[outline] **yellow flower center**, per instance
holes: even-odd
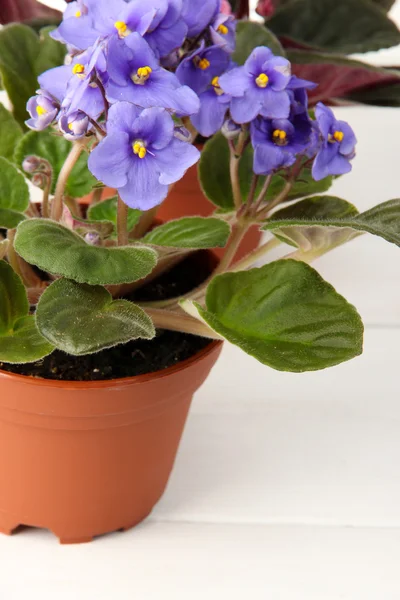
[[[72,70],[73,72],[73,74],[78,75],[78,76],[83,74],[85,70],[85,68],[83,64],[78,63],[76,64],[75,64]]]
[[[343,141],[344,137],[344,133],[340,131],[336,131],[333,135],[334,140],[340,143],[341,142]]]
[[[131,32],[128,28],[126,23],[122,21],[117,21],[113,24],[116,29],[118,33],[119,37],[123,38],[128,36]]]
[[[44,108],[42,106],[38,105],[36,108],[36,112],[39,117],[45,115],[48,111]]]
[[[229,31],[227,26],[223,24],[220,24],[218,28],[217,27],[217,31],[223,35],[227,35]]]
[[[200,70],[205,70],[209,68],[210,66],[210,62],[205,58],[203,58],[199,60],[197,64],[198,68],[202,69]]]
[[[152,68],[148,66],[144,66],[137,69],[136,73],[132,74],[131,78],[134,83],[138,85],[144,85],[145,83],[149,78],[152,72]]]
[[[211,83],[214,89],[215,93],[219,96],[224,94],[224,93],[219,83],[219,77],[217,76],[213,78]]]
[[[145,158],[147,151],[143,141],[141,140],[136,140],[132,145],[133,150],[134,154],[138,156],[141,159]]]
[[[268,84],[269,80],[269,78],[267,74],[263,73],[261,73],[256,79],[255,81],[257,86],[261,88],[266,88]]]
[[[79,10],[77,10],[75,14],[75,17],[78,18],[82,16],[82,12]]]
[[[275,143],[275,144],[280,145],[282,146],[287,144],[287,133],[283,130],[281,130],[277,129],[273,131],[273,139]]]

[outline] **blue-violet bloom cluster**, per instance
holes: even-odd
[[[90,150],[89,169],[103,183],[118,190],[122,200],[131,207],[147,210],[162,202],[170,185],[179,180],[200,156],[194,144],[196,132],[207,138],[221,131],[234,149],[236,137],[242,136],[246,145],[251,143],[254,155],[253,170],[258,176],[267,176],[298,163],[310,165],[315,180],[348,172],[355,154],[356,137],[348,124],[337,120],[330,109],[321,104],[316,105],[315,120],[310,117],[308,106],[308,91],[316,85],[292,75],[290,61],[274,54],[266,47],[256,47],[242,66],[232,60],[236,42],[236,21],[233,15],[223,12],[222,0],[76,0],[68,4],[61,24],[51,35],[68,46],[68,54],[64,65],[45,72],[39,78],[40,90],[28,103],[28,127],[40,131],[53,124],[72,143],[88,139],[87,146]]]

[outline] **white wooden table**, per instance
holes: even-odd
[[[196,396],[167,493],[146,522],[130,532],[113,534],[83,546],[60,547],[55,537],[46,531],[27,530],[13,537],[0,537],[0,600],[165,600],[243,600],[400,600],[400,395],[399,388],[400,288],[400,249],[377,238],[364,236],[315,263],[322,275],[359,308],[366,325],[365,352],[359,359],[323,372],[299,375],[273,372],[227,344],[212,376]],[[336,183],[331,192],[353,202],[362,210],[400,195],[400,112],[396,109],[366,108],[342,108],[336,114],[352,123],[360,141],[353,172]]]

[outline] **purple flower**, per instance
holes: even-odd
[[[279,119],[267,120],[259,117],[251,123],[251,137],[254,150],[254,172],[259,175],[267,175],[278,169],[287,167],[293,164],[296,160],[297,156],[304,153],[309,144],[311,133],[311,123],[307,113],[293,115],[290,119]]]
[[[236,40],[236,21],[232,15],[219,13],[210,27],[210,36],[213,44],[222,48],[226,51],[231,53],[235,50]]]
[[[76,57],[74,59],[70,65],[58,67],[51,69],[40,75],[38,79],[41,86],[46,89],[61,102],[62,108],[68,111],[73,112],[78,110],[82,111],[95,120],[104,110],[104,102],[102,94],[97,83],[97,73],[96,69],[99,64],[99,70],[105,69],[105,60],[102,48],[99,44],[94,50],[90,49]]]
[[[71,141],[84,137],[86,134],[90,125],[89,119],[86,114],[80,111],[75,111],[68,114],[68,113],[63,112],[59,120],[59,130],[63,133],[65,138]]]
[[[188,28],[188,37],[196,37],[206,29],[216,17],[219,12],[221,3],[220,0],[183,0],[183,7],[182,16]]]
[[[105,184],[118,189],[121,198],[129,207],[147,210],[161,203],[167,195],[169,185],[181,179],[188,168],[198,161],[200,154],[195,147],[174,137],[174,121],[167,111],[161,108],[142,109],[128,102],[120,102],[111,106],[107,126],[107,136],[92,152],[89,158],[89,168],[94,175]]]
[[[355,134],[347,122],[336,120],[332,110],[321,103],[318,103],[315,110],[316,119],[319,127],[320,137],[320,146],[313,165],[312,172],[313,178],[318,181],[330,175],[341,175],[350,172],[352,168],[350,161],[355,157],[355,148],[357,141]]]
[[[267,118],[287,119],[290,111],[290,98],[286,90],[291,78],[290,62],[281,57],[275,57],[267,47],[258,47],[252,53],[243,66],[231,70],[220,78],[220,84],[223,90],[232,96],[231,111],[232,118],[239,123],[246,123],[252,121],[258,114]]]
[[[176,74],[181,83],[188,86],[198,94],[200,94],[206,90],[214,78],[219,76],[227,70],[231,63],[230,56],[223,50],[216,46],[205,48],[204,40],[199,49],[183,60],[177,69]]]
[[[135,33],[130,36],[130,43],[129,47],[122,41],[116,38],[110,41],[108,57],[108,66],[109,81],[106,87],[107,98],[110,102],[123,101],[128,101],[145,108],[156,107],[168,108],[183,115],[195,114],[199,109],[199,100],[195,93],[189,88],[181,85],[177,77],[172,73],[161,68],[154,54],[147,43],[140,35]]]
[[[217,75],[212,81],[209,88],[199,96],[200,102],[200,108],[199,112],[191,117],[191,121],[193,125],[202,136],[208,137],[220,130],[225,120],[225,117],[228,110],[231,99],[229,95],[224,93],[219,84],[219,78]]]
[[[181,15],[182,7],[182,0],[137,0],[127,3],[122,0],[80,0],[76,2],[72,2],[65,11],[63,21],[53,35],[56,39],[70,44],[79,49],[84,50],[93,45],[98,38],[106,39],[116,37],[127,39],[132,32],[138,32],[141,36],[146,36],[152,47],[156,48],[159,55],[163,56],[182,44],[187,32],[187,27]]]
[[[39,89],[36,96],[30,98],[27,104],[27,109],[31,117],[24,123],[31,129],[41,131],[50,125],[57,117],[60,107],[59,102],[56,101],[54,97],[45,90]]]
[[[175,49],[180,47],[186,37],[188,29],[186,24],[182,17],[182,4],[183,0],[147,0],[147,8],[153,7],[157,12],[151,24],[144,37],[156,55],[160,57],[165,57]]]

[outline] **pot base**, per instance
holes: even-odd
[[[62,534],[60,535],[55,531],[51,531],[59,540],[60,544],[64,545],[81,544],[92,542],[97,537],[115,532],[126,532],[132,529],[138,525],[150,515],[152,511],[150,510],[132,523],[129,524],[108,532],[102,532],[98,534],[88,535],[83,535],[81,531],[75,534],[70,530],[67,535]],[[17,523],[18,521],[15,517],[6,515],[5,513],[0,513],[0,533],[9,536],[19,533],[21,529],[30,528],[40,529],[33,525]]]

